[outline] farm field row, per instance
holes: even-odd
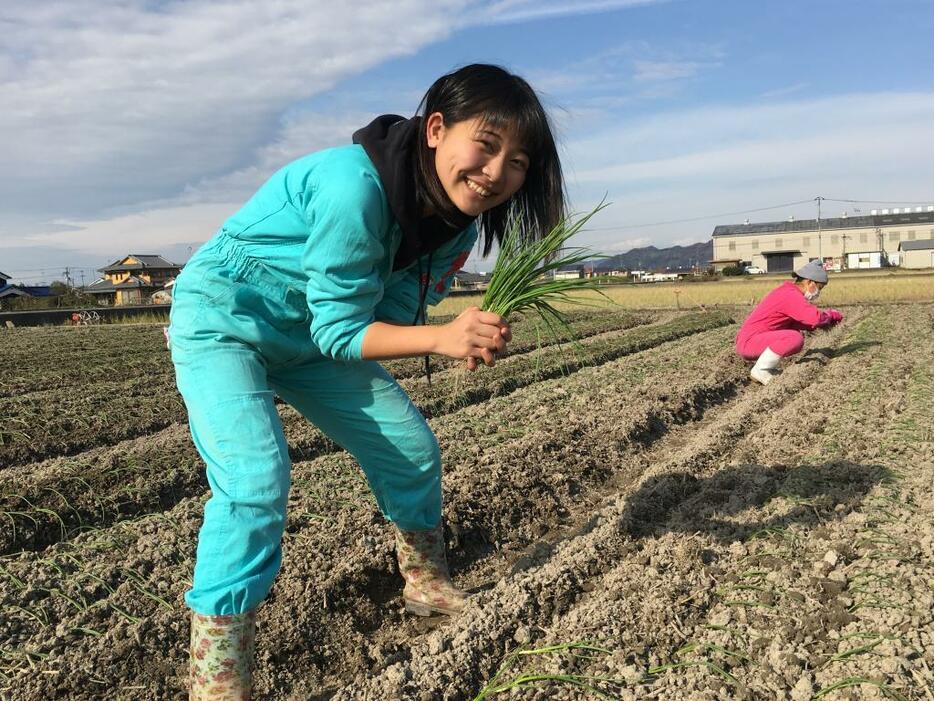
[[[144,433],[151,424],[136,425],[130,416],[124,429],[143,436],[111,446],[106,438],[91,430],[82,434],[89,445],[104,441],[106,445],[77,454],[10,468],[0,473],[0,515],[6,516],[11,528],[0,532],[0,554],[25,548],[37,549],[90,528],[96,528],[131,516],[162,510],[183,498],[208,489],[201,464],[184,424],[174,424],[152,435]],[[439,415],[547,378],[566,374],[730,322],[723,314],[684,315],[665,322],[597,335],[565,348],[568,356],[549,347],[530,353],[512,355],[479,373],[467,374],[457,367],[435,374],[435,383],[429,386],[423,378],[407,378],[401,381],[425,415]],[[282,406],[281,413],[293,460],[304,460],[338,448],[290,407]],[[35,453],[54,452],[79,441],[73,433],[68,444],[61,442],[60,422],[51,421],[36,427],[45,440],[19,444]],[[180,406],[180,397],[169,396],[174,405]]]
[[[133,380],[142,377],[164,381],[173,374],[160,325],[106,326],[86,327],[45,327],[17,329],[4,335],[4,348],[8,366],[0,380],[0,399],[53,389],[82,393],[92,390],[97,383]],[[657,312],[637,312],[617,310],[610,313],[585,309],[571,313],[572,334],[559,329],[557,336],[551,334],[533,319],[517,318],[513,324],[514,338],[508,350],[509,354],[523,353],[540,346],[631,327],[665,318]],[[416,358],[386,362],[387,367],[395,377],[408,377],[422,372],[422,365]],[[440,368],[451,366],[453,361],[438,357],[433,364]],[[435,323],[443,321],[442,317],[433,319]]]
[[[415,374],[402,381],[429,418],[442,447],[447,533],[455,579],[476,592],[466,612],[452,620],[412,618],[403,614],[390,534],[353,460],[283,409],[294,461],[283,569],[259,617],[256,698],[383,699],[475,699],[506,661],[499,683],[533,670],[585,677],[613,698],[759,698],[779,692],[792,699],[843,698],[854,689],[870,699],[890,692],[918,700],[930,693],[932,544],[931,396],[932,306],[849,308],[845,325],[810,338],[804,355],[768,388],[748,385],[746,365],[732,354],[730,320],[717,314],[682,314],[630,329],[600,333],[559,355],[547,350],[520,353],[469,376],[454,367],[436,373],[431,387]],[[206,486],[183,427],[174,425],[146,436],[0,472],[0,493],[17,494],[33,504],[28,516],[6,516],[20,532],[6,541],[0,569],[0,691],[14,700],[53,697],[168,699],[184,694],[188,621],[181,597],[187,587]],[[542,682],[511,692],[510,699],[585,699],[582,688]],[[586,642],[597,648],[585,654],[561,654],[561,646]],[[518,647],[556,647],[553,652],[510,658]],[[49,490],[59,483],[72,511]],[[927,356],[903,352],[912,344]]]
[[[73,455],[97,446],[110,445],[138,436],[144,436],[184,420],[184,406],[175,388],[171,362],[161,340],[161,330],[151,328],[132,339],[130,347],[117,328],[59,329],[61,339],[72,349],[76,332],[94,334],[93,340],[85,339],[86,356],[77,349],[69,362],[22,364],[3,383],[4,390],[0,390],[0,468],[65,455]],[[628,312],[602,313],[584,312],[573,316],[573,329],[551,336],[530,321],[520,319],[515,328],[516,337],[508,355],[523,355],[535,349],[644,325],[653,320],[653,316]],[[386,362],[387,369],[398,379],[417,377],[424,370],[420,358]],[[27,329],[23,337],[10,345],[19,351],[34,344],[32,331],[40,331],[39,337],[46,338],[48,329]],[[436,371],[455,367],[453,362],[442,359],[433,363]],[[94,355],[101,346],[107,346],[107,355],[103,358]],[[119,355],[120,348],[127,348],[126,358]],[[83,375],[77,375],[73,368],[84,368]],[[657,321],[669,318],[662,314]],[[55,352],[42,357],[55,357]]]

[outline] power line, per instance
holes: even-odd
[[[863,200],[838,198],[820,197],[757,208],[672,220],[610,227],[590,227],[586,229],[591,231],[602,230],[623,230],[692,222],[758,212],[784,208],[792,206],[810,204],[819,199],[825,201],[844,203],[875,204],[903,204],[930,205],[934,200],[924,201]]]
[[[639,224],[611,227],[588,227],[587,230],[617,230],[639,228],[672,224],[700,221],[708,219],[725,217],[783,208],[791,206],[813,203],[814,199],[809,199],[765,207],[707,215],[681,219]]]
[[[38,272],[43,274],[47,271],[53,271],[57,272],[62,269],[58,266],[47,266],[43,268],[31,269],[16,269],[22,272]],[[92,271],[100,270],[92,266],[87,266],[83,267],[79,266],[66,266],[73,270],[94,270]]]

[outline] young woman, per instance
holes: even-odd
[[[470,308],[449,324],[424,326],[425,306],[442,300],[480,234],[485,256],[513,217],[521,217],[530,238],[554,226],[564,215],[566,194],[550,123],[534,91],[524,80],[494,65],[470,65],[440,78],[428,89],[416,117],[382,116],[354,134],[354,144],[310,154],[280,169],[190,260],[176,282],[170,333],[178,386],[186,403],[193,440],[206,464],[210,492],[199,537],[193,583],[185,598],[192,611],[192,698],[247,698],[250,694],[255,609],[265,598],[279,569],[290,469],[288,450],[273,397],[279,395],[357,459],[384,515],[394,524],[406,609],[418,615],[458,612],[466,596],[452,585],[446,563],[441,522],[441,462],[438,445],[427,423],[405,393],[376,361],[434,353],[465,360],[470,369],[490,364],[511,338],[508,324],[497,315]]]
[[[805,330],[831,326],[843,320],[842,314],[833,308],[823,312],[812,304],[828,281],[828,275],[818,261],[812,261],[799,268],[793,275],[793,281],[785,282],[767,295],[755,308],[744,322],[737,335],[735,343],[736,352],[746,360],[757,360],[750,373],[752,379],[764,385],[768,384],[778,372],[777,368],[781,359],[798,353],[803,347]]]

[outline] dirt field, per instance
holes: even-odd
[[[581,343],[538,348],[540,333],[528,322],[518,322],[510,356],[472,376],[438,361],[429,388],[416,360],[387,364],[430,419],[442,447],[448,540],[455,580],[476,592],[465,612],[453,620],[414,618],[403,614],[390,534],[355,463],[286,406],[281,407],[294,463],[283,569],[259,615],[256,699],[577,699],[603,697],[615,699],[934,699],[934,501],[930,492],[934,471],[934,303],[849,307],[841,327],[811,336],[802,355],[768,388],[749,384],[746,366],[730,350],[736,326],[725,312],[588,312],[574,317]],[[0,698],[18,701],[41,699],[185,699],[188,619],[181,599],[189,580],[207,483],[187,432],[159,326],[17,330],[0,333],[9,364],[0,381]],[[526,678],[530,683],[496,692]]]

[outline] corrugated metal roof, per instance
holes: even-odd
[[[905,251],[934,249],[934,239],[924,239],[926,240],[904,241],[899,244],[899,250]]]
[[[4,274],[6,273],[0,272],[0,279],[8,280],[11,279],[11,276]]]
[[[828,218],[820,220],[821,230],[853,228],[873,228],[885,226],[916,224],[934,222],[934,212],[917,212],[911,213]],[[804,220],[768,222],[715,226],[713,237],[761,234],[766,233],[787,233],[808,232],[817,231],[817,219],[802,219]]]
[[[4,298],[14,296],[29,296],[27,293],[20,289],[16,286],[7,284],[7,285],[0,286],[0,298]]]

